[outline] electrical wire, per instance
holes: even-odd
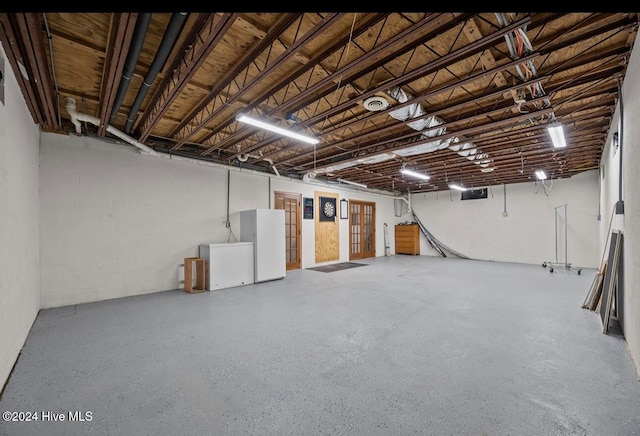
[[[348,61],[349,52],[353,41],[353,33],[355,26],[357,15],[355,12],[354,15],[350,31],[348,40],[346,45],[346,49],[344,58],[347,63]],[[342,74],[338,79],[336,89],[334,90],[333,97],[335,103],[336,97],[337,93],[341,86],[342,80]],[[336,66],[336,70],[340,69],[339,68],[339,62]],[[326,122],[329,116],[326,116],[324,122]]]
[[[505,39],[511,56],[516,59],[526,55],[533,51],[533,47],[526,34],[525,28],[520,28],[515,30],[512,34],[505,35]],[[516,70],[523,81],[529,81],[537,77],[537,72],[533,60],[530,60],[516,66]],[[545,95],[545,92],[540,81],[527,87],[532,99]],[[506,13],[495,13],[500,25],[504,26],[508,25],[510,21]],[[548,99],[544,99],[546,106],[550,108],[551,104]]]

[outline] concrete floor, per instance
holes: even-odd
[[[580,308],[594,278],[595,270],[549,272],[541,266],[419,256],[392,256],[365,260],[368,266],[329,273],[306,270],[290,271],[285,279],[193,295],[175,291],[40,311],[0,402],[0,411],[48,413],[46,422],[0,422],[1,435],[369,435],[640,435],[640,382],[622,337],[602,334],[598,314]],[[68,412],[91,413],[91,420],[69,422]],[[51,421],[61,413],[67,418],[63,423]]]

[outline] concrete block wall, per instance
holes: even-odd
[[[49,308],[181,288],[183,277],[182,263],[185,257],[197,256],[199,244],[237,242],[240,235],[239,214],[241,210],[273,207],[273,191],[293,192],[305,197],[313,197],[316,190],[336,192],[341,197],[376,202],[378,232],[376,236],[377,255],[384,255],[383,223],[393,219],[393,197],[316,185],[241,169],[199,164],[194,162],[142,155],[133,146],[98,140],[94,138],[42,133],[40,164],[41,190],[41,308]],[[315,266],[314,221],[302,219],[302,268]],[[340,261],[348,261],[348,220],[337,219],[340,229]],[[227,213],[231,227],[226,228]]]
[[[26,339],[40,307],[39,271],[39,128],[34,124],[5,55],[4,49],[0,43],[0,62],[4,62],[3,88],[4,102],[0,102],[0,390],[3,387]]]
[[[547,262],[571,263],[572,267],[595,268],[598,264],[599,231],[598,212],[598,175],[596,170],[582,173],[567,179],[545,180],[546,189],[538,182],[489,186],[487,199],[461,200],[459,191],[418,194],[411,195],[411,206],[422,223],[438,240],[453,250],[475,259],[536,264]],[[437,255],[425,238],[421,239],[421,253]],[[564,224],[566,219],[566,255],[565,250]],[[558,234],[556,239],[556,211],[559,217],[557,222]],[[413,219],[409,214],[405,214],[406,220]]]

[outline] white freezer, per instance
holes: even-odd
[[[202,244],[199,247],[200,257],[205,259],[205,265],[206,289],[210,291],[254,283],[254,246],[253,242],[238,242],[236,243]]]

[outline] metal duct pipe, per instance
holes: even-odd
[[[126,59],[121,81],[120,81],[110,118],[110,124],[114,124],[117,113],[122,104],[125,95],[130,83],[130,80],[133,75],[141,50],[151,17],[151,13],[141,13],[138,17],[135,27],[132,42]]]
[[[394,215],[397,217],[401,217],[403,212],[403,203],[401,198],[395,198],[394,201]]]
[[[137,113],[144,99],[157,75],[164,65],[176,41],[188,14],[186,13],[174,13],[172,16],[157,53],[147,74],[144,79],[143,84],[139,90],[133,105],[128,116],[125,127],[125,132],[130,133]]]

